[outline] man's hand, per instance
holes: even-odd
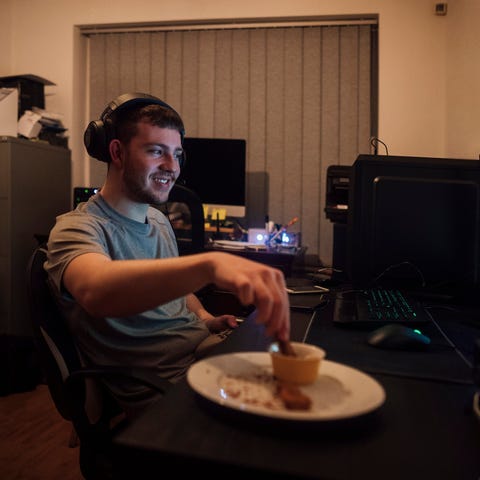
[[[215,316],[211,315],[211,318],[206,319],[202,319],[205,323],[210,331],[210,332],[214,333],[218,333],[223,331],[227,329],[233,329],[238,327],[238,323],[235,316],[226,314],[225,315]]]
[[[288,340],[290,335],[290,310],[288,294],[286,290],[285,278],[280,270],[236,255],[231,255],[219,252],[211,253],[213,261],[213,272],[212,279],[218,288],[222,288],[235,294],[243,305],[254,305],[257,310],[256,321],[265,325],[267,335],[283,340]]]
[[[228,314],[218,316],[214,316],[204,308],[198,297],[194,294],[189,294],[187,297],[187,307],[201,319],[207,326],[210,332],[215,333],[221,332],[227,329],[233,329],[237,327],[238,323],[235,316]]]

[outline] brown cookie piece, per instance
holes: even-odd
[[[286,408],[290,410],[308,410],[311,408],[312,402],[310,398],[301,391],[299,387],[291,384],[283,383],[279,382],[277,388],[277,393],[280,398],[283,402]]]

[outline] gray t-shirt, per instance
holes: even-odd
[[[64,288],[62,281],[63,274],[70,261],[79,255],[91,252],[100,253],[114,260],[166,258],[177,256],[178,251],[174,234],[168,219],[157,209],[149,207],[145,224],[123,216],[108,205],[101,195],[97,194],[71,212],[59,216],[48,240],[48,259],[45,266],[56,297],[77,343],[80,352],[86,363],[98,364],[139,366],[155,368],[162,377],[175,380],[183,376],[188,368],[195,360],[195,348],[210,335],[208,329],[199,318],[187,309],[185,296],[159,306],[152,310],[123,318],[94,318],[83,309]],[[116,395],[127,402],[143,400],[146,394],[145,389],[130,383],[109,384]]]

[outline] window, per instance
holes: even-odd
[[[151,25],[118,29],[84,28],[83,34],[89,36],[90,116],[96,119],[110,99],[128,91],[141,91],[155,95],[169,103],[181,114],[186,126],[186,135],[194,137],[243,138],[247,140],[247,225],[254,228],[263,226],[265,214],[277,223],[285,223],[296,215],[300,220],[296,225],[302,233],[302,243],[308,247],[307,254],[318,255],[326,264],[332,261],[332,223],[324,216],[326,172],[328,165],[352,165],[359,153],[370,153],[370,137],[376,136],[377,114],[377,18],[370,16],[362,19],[331,21],[309,19],[296,22],[277,20],[273,23],[240,21],[233,24],[173,25]],[[90,166],[90,183],[95,185],[103,183],[106,165],[92,159]]]

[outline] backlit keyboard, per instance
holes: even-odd
[[[400,323],[408,325],[415,325],[425,323],[431,321],[423,308],[418,302],[414,301],[398,289],[375,287],[374,288],[350,291],[340,293],[335,300],[334,317],[334,322],[342,324],[353,324],[370,326],[381,325],[388,323]]]

